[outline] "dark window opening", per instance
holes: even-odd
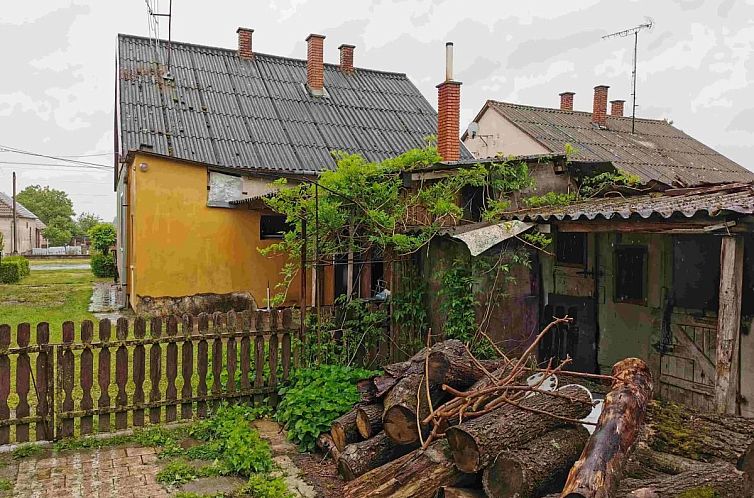
[[[558,232],[556,236],[556,259],[558,263],[586,266],[587,233],[565,232]]]
[[[646,278],[647,248],[642,246],[624,246],[616,248],[615,253],[615,301],[636,304],[646,304]]]
[[[475,186],[467,185],[461,188],[461,203],[464,213],[464,219],[471,221],[481,221],[482,216],[485,206],[485,189],[481,186]]]
[[[672,296],[674,306],[697,310],[717,310],[719,302],[720,267],[719,263],[721,242],[719,237],[712,236],[689,236],[673,237],[673,279]]]
[[[282,215],[262,215],[260,223],[260,239],[282,239],[285,232],[291,230],[291,226],[286,221],[286,216]]]

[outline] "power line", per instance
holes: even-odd
[[[57,154],[51,154],[54,156],[65,158],[76,158],[89,157],[108,156],[112,156],[113,152],[104,152],[100,153],[81,154],[77,155]],[[5,150],[0,152],[13,152],[11,151]]]
[[[77,160],[71,159],[66,159],[61,157],[27,151],[7,146],[0,144],[0,150],[3,150],[20,154],[46,158],[64,162],[69,163],[73,163],[90,166],[93,166],[110,169],[111,167],[107,165],[103,164]]]
[[[44,167],[65,168],[73,168],[95,170],[105,171],[109,172],[112,171],[112,167],[99,167],[82,165],[72,164],[50,163],[22,162],[12,161],[0,161],[0,164],[9,165],[17,165],[40,166]]]

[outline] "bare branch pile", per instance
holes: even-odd
[[[451,339],[427,346],[405,362],[384,366],[384,374],[358,382],[363,401],[334,423],[330,435],[320,436],[319,447],[336,461],[341,476],[348,482],[343,490],[345,498],[386,497],[424,498],[439,497],[553,497],[676,496],[676,490],[693,490],[706,485],[717,496],[745,496],[749,488],[747,478],[753,455],[754,425],[730,420],[716,428],[718,434],[726,431],[735,448],[706,449],[707,462],[676,455],[667,448],[656,449],[668,439],[662,435],[667,423],[651,402],[653,385],[649,367],[641,360],[631,357],[615,364],[610,375],[586,374],[567,370],[571,358],[538,364],[535,353],[542,338],[557,326],[571,320],[567,317],[554,319],[519,358],[510,358],[500,349],[496,360],[478,360],[463,343]],[[597,403],[584,385],[598,383],[605,385],[601,414],[596,422],[586,420]],[[698,427],[715,425],[710,420],[696,421]],[[557,386],[563,378],[572,383]]]

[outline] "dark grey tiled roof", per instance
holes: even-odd
[[[692,186],[725,182],[754,181],[754,172],[748,170],[662,120],[636,119],[636,134],[631,134],[631,117],[607,117],[607,129],[596,128],[591,122],[591,112],[572,112],[493,101],[487,101],[490,106],[554,153],[564,153],[566,143],[576,146],[577,152],[572,159],[584,161],[609,161],[617,168],[638,176],[646,183],[656,181],[671,186]]]
[[[13,212],[12,208],[13,204],[12,197],[0,191],[0,217],[12,217]],[[17,216],[23,218],[38,219],[38,217],[18,202],[16,202],[16,210]]]
[[[312,97],[306,89],[306,61],[261,54],[250,61],[239,58],[234,50],[173,42],[171,71],[174,81],[167,80],[154,71],[157,50],[148,38],[119,35],[120,128],[123,153],[138,149],[221,167],[262,169],[297,173],[321,171],[336,166],[331,152],[337,150],[360,154],[372,161],[385,159],[425,144],[425,137],[436,133],[436,112],[405,75],[357,68],[351,75],[344,75],[337,66],[325,64],[324,73],[325,87],[329,97]],[[167,59],[166,42],[161,42],[162,61]],[[462,148],[462,157],[471,158],[469,152]]]

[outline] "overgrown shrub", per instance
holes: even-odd
[[[94,254],[91,258],[91,268],[94,275],[98,277],[107,278],[111,278],[116,276],[116,266],[114,256],[111,254]]]
[[[322,433],[327,431],[334,420],[348,411],[360,398],[355,384],[357,380],[374,375],[373,371],[337,365],[322,365],[317,367],[298,370],[293,375],[291,386],[280,388],[279,393],[283,398],[277,409],[276,419],[285,425],[288,432],[288,438],[298,443],[302,450],[309,451],[314,449],[317,437]]]
[[[28,259],[23,256],[17,255],[12,256],[7,256],[3,258],[3,261],[12,262],[18,265],[20,269],[22,279],[30,274],[30,264]]]
[[[100,223],[91,227],[88,232],[88,235],[91,241],[92,247],[101,254],[105,254],[109,253],[110,249],[116,242],[116,231],[113,225],[109,223]]]

